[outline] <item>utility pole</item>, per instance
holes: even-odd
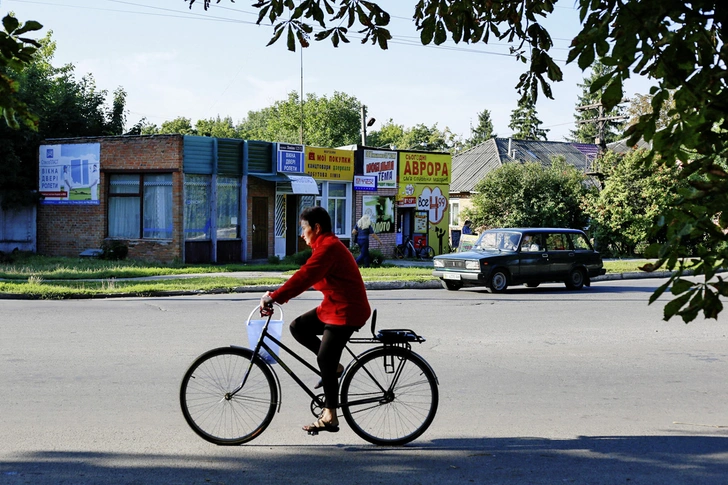
[[[366,115],[367,113],[366,106],[362,104],[361,107],[361,142],[362,146],[367,146],[367,140],[366,127],[367,129]]]
[[[606,141],[605,139],[607,122],[612,121],[626,121],[629,117],[624,115],[610,116],[605,116],[603,104],[601,102],[593,104],[576,107],[576,111],[583,111],[597,109],[597,116],[594,118],[578,121],[579,124],[594,123],[596,124],[596,131],[597,131],[594,144],[599,145],[602,151],[606,150]],[[626,99],[621,102],[623,103],[629,101]]]

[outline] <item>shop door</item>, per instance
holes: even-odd
[[[268,246],[269,237],[268,216],[268,197],[252,197],[252,259],[267,259],[269,255]]]

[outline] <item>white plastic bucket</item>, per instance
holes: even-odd
[[[254,349],[260,337],[263,328],[267,320],[248,320],[247,325],[247,330],[249,345],[249,349]],[[278,340],[281,340],[283,324],[283,320],[271,320],[267,332]],[[259,354],[261,358],[270,364],[275,364],[276,362],[262,346],[259,350]],[[265,342],[271,349],[275,355],[279,355],[279,346],[267,338]]]

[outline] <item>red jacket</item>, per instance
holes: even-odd
[[[311,287],[323,293],[324,299],[317,308],[317,316],[325,324],[363,327],[371,314],[364,284],[358,267],[350,251],[335,234],[328,232],[318,236],[312,245],[312,255],[304,265],[285,283],[270,295],[276,303],[285,303]]]

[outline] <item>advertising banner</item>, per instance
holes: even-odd
[[[452,157],[450,154],[434,153],[425,153],[399,152],[399,178],[400,186],[411,183],[416,184],[445,185],[449,185],[451,181],[451,175]]]
[[[395,229],[394,218],[394,196],[363,196],[362,199],[363,208],[362,213],[370,216],[375,233],[393,233]]]
[[[354,174],[354,152],[350,150],[335,149],[314,147],[305,147],[305,173],[317,180],[324,180],[348,182],[352,182]]]
[[[364,150],[363,167],[363,174],[377,177],[379,188],[396,188],[397,162],[397,152],[376,150]]]
[[[377,191],[377,177],[370,176],[354,175],[354,190],[367,191]]]
[[[277,151],[277,171],[283,173],[304,173],[304,145],[279,143]]]
[[[41,145],[39,156],[39,191],[42,196],[41,204],[61,204],[96,205],[100,203],[98,199],[98,186],[100,179],[100,143],[85,144]]]

